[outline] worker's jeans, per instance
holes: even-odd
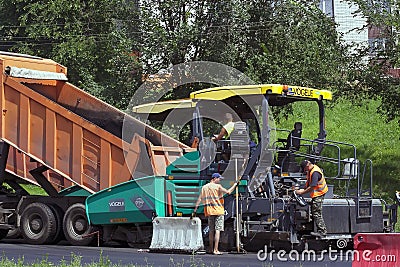
[[[312,200],[312,210],[313,219],[315,223],[317,228],[317,232],[321,233],[326,234],[327,232],[326,226],[322,215],[322,204],[324,199],[324,195],[316,197],[315,196]]]

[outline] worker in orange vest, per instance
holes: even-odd
[[[223,187],[220,183],[223,178],[219,173],[213,173],[210,182],[202,187],[200,195],[196,203],[194,211],[192,216],[196,216],[196,211],[201,201],[204,205],[204,212],[206,217],[208,217],[208,223],[210,231],[209,234],[209,252],[215,255],[222,255],[218,248],[220,236],[220,232],[224,230],[224,215],[225,211],[224,206],[224,194],[231,194],[240,181],[235,182],[228,190]]]
[[[303,171],[307,173],[307,179],[305,189],[299,189],[295,191],[296,194],[301,195],[308,193],[310,193],[310,197],[312,198],[312,203],[311,210],[313,218],[317,228],[317,232],[310,233],[315,236],[321,237],[326,236],[327,231],[325,223],[322,214],[322,205],[325,195],[328,191],[328,187],[325,180],[322,170],[316,165],[307,160],[301,161],[301,167]]]

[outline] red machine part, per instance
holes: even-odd
[[[352,267],[392,267],[399,266],[400,262],[400,233],[359,233],[354,238],[354,246]]]

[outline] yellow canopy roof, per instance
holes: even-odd
[[[152,114],[156,114],[161,113],[168,110],[180,108],[192,108],[196,106],[196,102],[194,102],[190,99],[179,99],[181,100],[176,100],[159,102],[149,103],[136,106],[131,109],[135,113]]]
[[[332,100],[332,92],[327,90],[321,90],[312,88],[296,86],[289,85],[271,84],[262,84],[260,85],[253,85],[231,86],[217,87],[205,89],[194,92],[190,94],[190,99],[223,100],[233,96],[255,95],[259,94],[262,95],[266,94],[285,95],[289,97],[316,99]]]
[[[327,90],[322,90],[297,86],[273,84],[262,84],[260,85],[251,85],[233,86],[215,87],[196,91],[190,94],[190,99],[183,99],[150,103],[139,105],[132,108],[132,112],[140,114],[158,114],[169,110],[185,108],[191,108],[196,107],[197,100],[223,100],[233,96],[260,95],[268,94],[273,95],[277,95],[296,98],[302,98],[305,100],[319,99],[332,100],[332,92]]]

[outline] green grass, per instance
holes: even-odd
[[[3,267],[63,267],[151,267],[152,265],[148,263],[144,265],[140,265],[134,264],[125,265],[120,263],[112,263],[108,257],[104,257],[101,250],[98,262],[93,262],[86,264],[82,264],[82,257],[71,252],[71,259],[68,261],[62,260],[58,263],[51,263],[45,255],[44,258],[33,263],[26,263],[23,257],[15,260],[13,259],[9,259],[3,254],[0,258],[0,266]],[[184,259],[177,261],[171,256],[168,262],[165,262],[165,266],[174,267],[183,267],[187,266],[194,267],[204,267],[208,266],[213,267],[221,267],[220,263],[219,263],[208,265],[200,259],[195,257],[193,254],[189,259],[185,260]],[[267,265],[272,267],[274,265]]]
[[[86,264],[82,264],[82,257],[71,253],[71,260],[67,261],[63,260],[56,264],[51,262],[45,257],[41,260],[37,260],[36,262],[32,263],[26,263],[23,257],[16,260],[12,259],[8,259],[4,254],[0,259],[0,266],[3,267],[23,267],[21,266],[28,267],[56,267],[54,266],[63,267],[121,267],[143,267],[140,265],[132,264],[128,265],[124,265],[113,263],[106,257],[103,256],[100,251],[99,261]],[[145,267],[149,267],[152,265],[145,265]]]
[[[379,101],[364,101],[363,106],[357,106],[347,102],[341,102],[332,107],[326,108],[326,121],[327,139],[354,144],[357,148],[357,156],[363,164],[366,159],[371,159],[373,163],[373,192],[375,197],[380,197],[390,203],[394,203],[396,190],[400,192],[400,127],[396,121],[386,122],[376,111],[379,106]],[[288,116],[286,120],[281,120],[277,127],[279,128],[292,129],[294,122],[300,120],[303,124],[303,133],[302,137],[310,139],[315,139],[318,131],[318,108],[316,103],[294,103],[294,115]],[[396,228],[400,231],[399,223]]]

